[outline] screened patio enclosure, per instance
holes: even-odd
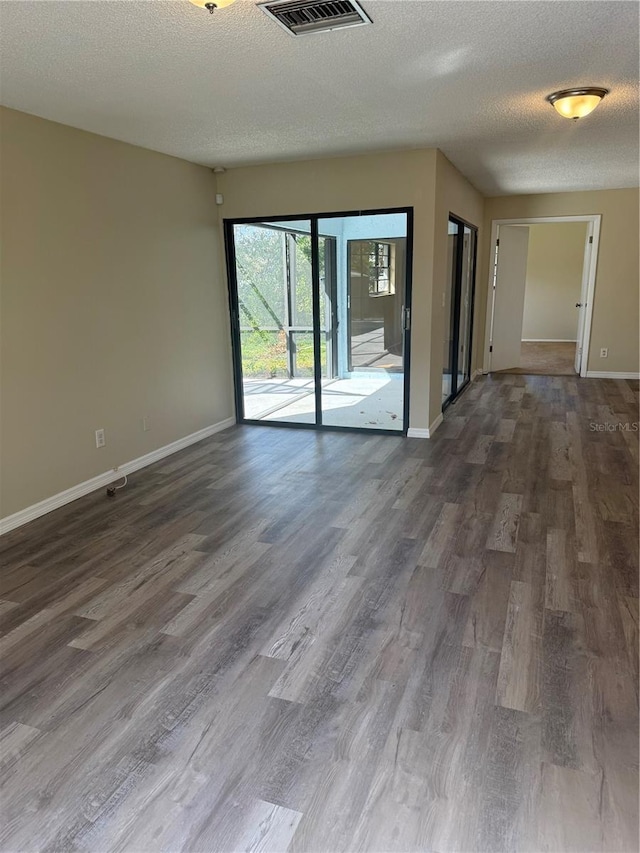
[[[400,431],[406,428],[405,364],[408,330],[407,270],[408,266],[408,211],[356,215],[352,214],[294,219],[225,222],[229,270],[237,406],[239,420]]]

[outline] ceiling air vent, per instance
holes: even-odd
[[[369,17],[355,0],[277,0],[273,2],[259,4],[263,11],[291,34],[296,36],[373,23]]]

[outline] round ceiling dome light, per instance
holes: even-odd
[[[553,105],[557,112],[562,116],[571,119],[576,120],[589,114],[596,108],[604,97],[609,93],[608,89],[597,87],[582,87],[573,89],[562,90],[548,95],[546,100]]]
[[[206,9],[212,14],[216,8],[222,8],[230,5],[236,0],[215,0],[215,3],[211,0],[190,0],[191,3],[200,8]]]

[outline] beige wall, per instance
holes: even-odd
[[[602,215],[601,231],[588,366],[589,371],[639,372],[639,194],[637,189],[619,189],[615,190],[500,197],[487,199],[485,205],[485,248],[479,283],[479,308],[483,318],[486,313],[490,232],[492,220],[499,219],[596,214]],[[601,347],[609,347],[609,357],[605,359],[598,358]]]
[[[575,306],[580,301],[587,226],[586,222],[536,224],[529,226],[529,235],[522,335],[523,340],[577,340],[578,311]]]
[[[412,427],[425,428],[429,425],[429,384],[431,353],[430,343],[436,161],[436,150],[395,152],[231,169],[218,176],[218,189],[225,198],[219,212],[223,218],[260,217],[403,207],[414,207],[413,299],[412,310],[412,360],[410,402],[410,422]]]
[[[233,414],[228,315],[219,223],[228,218],[404,207],[414,208],[411,427],[422,429],[431,425],[440,412],[445,317],[441,308],[447,268],[447,223],[450,212],[480,227],[473,366],[481,366],[487,296],[490,224],[497,219],[601,213],[602,226],[589,363],[589,370],[638,371],[638,190],[503,197],[484,200],[439,151],[405,151],[232,169],[217,177],[224,205],[213,205],[214,179],[209,170],[182,161],[9,110],[2,110],[0,140],[2,195],[2,390],[0,515],[5,516]],[[94,430],[106,429],[107,447],[95,449]],[[143,415],[151,420],[149,433],[140,428]],[[609,347],[610,358],[598,359],[599,348]]]
[[[214,180],[209,170],[172,158],[10,110],[1,110],[2,313],[2,391],[0,516],[8,515],[132,459],[232,415],[228,319],[220,254]],[[105,427],[107,446],[95,449],[94,430]],[[142,432],[141,417],[150,417],[151,430]]]
[[[450,321],[450,305],[446,297],[448,286],[448,255],[450,244],[448,237],[448,223],[450,213],[478,227],[478,248],[477,271],[481,269],[484,199],[472,185],[465,179],[442,153],[437,151],[434,253],[434,306],[431,330],[433,352],[438,354],[438,358],[433,358],[431,366],[431,381],[434,391],[430,400],[430,424],[440,413],[442,404],[441,393],[445,330]],[[472,346],[472,369],[476,369],[482,362],[482,339],[480,331],[483,319],[476,308],[474,312],[474,326]],[[476,275],[476,289],[482,286]]]

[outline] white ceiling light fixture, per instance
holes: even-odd
[[[207,9],[212,15],[216,8],[220,8],[227,7],[236,1],[234,0],[215,0],[215,2],[212,0],[189,0],[192,4],[200,8]]]
[[[568,89],[555,92],[547,96],[546,100],[553,105],[557,112],[562,116],[571,119],[576,120],[589,114],[595,109],[610,90],[599,87],[579,87],[581,88]]]

